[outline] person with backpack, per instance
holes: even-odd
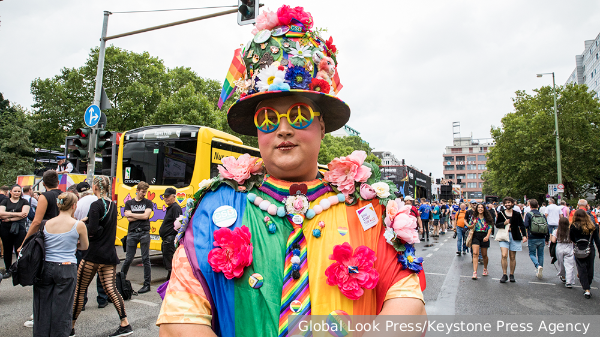
[[[81,312],[84,305],[84,295],[93,277],[98,273],[103,287],[116,309],[121,321],[118,330],[109,336],[127,336],[134,332],[129,324],[125,310],[124,301],[117,289],[116,280],[116,267],[119,262],[114,242],[116,237],[117,217],[117,206],[107,197],[110,190],[110,179],[106,176],[96,176],[93,180],[93,191],[98,199],[90,205],[87,222],[90,244],[79,265],[77,276],[77,284],[75,292],[75,301],[72,309],[73,317],[72,326],[74,330],[76,321]]]
[[[544,248],[549,242],[549,236],[548,223],[546,217],[538,211],[539,204],[536,199],[530,199],[529,202],[530,211],[525,215],[524,224],[528,234],[528,245],[530,258],[536,269],[536,277],[540,280],[543,276]]]
[[[584,292],[584,296],[587,300],[591,298],[590,286],[593,280],[594,272],[594,263],[595,255],[594,244],[600,253],[600,239],[597,228],[593,223],[586,211],[582,209],[577,209],[573,215],[573,220],[569,234],[570,240],[574,243],[573,247],[579,280]]]
[[[4,249],[4,256],[5,272],[1,275],[4,280],[12,275],[9,270],[12,264],[12,259],[13,251],[17,254],[17,249],[21,246],[25,238],[26,232],[26,218],[29,212],[30,207],[28,201],[22,197],[22,189],[20,185],[14,184],[10,190],[9,197],[3,199],[0,203],[0,217],[3,221],[0,227],[0,235]]]
[[[75,255],[77,249],[85,250],[88,246],[88,238],[87,229],[84,223],[72,217],[77,206],[77,197],[69,192],[60,194],[57,201],[60,212],[58,216],[47,221],[43,226],[45,256],[40,280],[33,285],[33,305],[34,317],[33,336],[67,336],[72,331],[71,310],[73,305],[77,274],[77,261]]]
[[[558,275],[560,280],[564,283],[566,288],[572,288],[575,281],[575,262],[573,244],[569,236],[570,228],[570,223],[566,217],[560,217],[558,228],[551,234],[551,242],[556,244],[555,250],[556,252],[556,258],[558,265]]]

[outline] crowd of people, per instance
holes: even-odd
[[[0,197],[0,224],[5,270],[1,277],[7,278],[12,276],[9,268],[12,263],[12,255],[19,253],[26,238],[40,231],[44,234],[45,255],[40,277],[33,285],[33,311],[32,320],[25,323],[25,326],[33,327],[33,336],[74,336],[76,319],[84,309],[86,298],[87,288],[94,276],[98,273],[99,302],[102,294],[113,304],[120,318],[120,326],[111,336],[127,336],[133,332],[126,315],[124,301],[116,286],[116,267],[119,261],[114,243],[117,224],[117,205],[109,198],[110,178],[103,176],[94,177],[92,187],[86,182],[73,185],[64,193],[59,188],[58,171],[51,170],[44,172],[41,183],[46,191],[36,196],[32,193],[30,187],[15,185],[10,188],[7,196],[2,193]]]
[[[473,280],[478,279],[478,265],[483,264],[482,276],[488,276],[488,251],[491,239],[495,237],[501,252],[501,265],[503,273],[500,283],[515,282],[516,256],[518,251],[522,251],[523,244],[527,244],[529,256],[534,266],[536,278],[543,279],[544,261],[544,252],[547,247],[554,262],[557,262],[558,276],[566,288],[573,288],[576,273],[583,290],[585,298],[591,298],[590,285],[593,280],[595,249],[600,252],[600,237],[598,233],[598,222],[596,214],[600,214],[600,204],[593,208],[583,199],[579,200],[575,208],[569,207],[564,200],[559,204],[552,198],[540,205],[536,199],[529,199],[526,204],[517,204],[513,198],[507,197],[500,202],[480,203],[474,201],[464,202],[440,200],[430,202],[423,198],[416,202],[411,196],[404,197],[405,203],[412,206],[411,214],[417,217],[418,228],[422,241],[429,241],[430,233],[434,238],[452,228],[457,242],[457,257],[471,252],[473,264]]]

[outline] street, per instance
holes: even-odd
[[[416,245],[418,255],[425,259],[424,266],[427,277],[427,288],[424,293],[427,311],[431,315],[595,315],[600,314],[600,292],[597,286],[600,282],[600,278],[596,275],[592,289],[593,298],[589,300],[584,299],[578,280],[573,289],[566,289],[558,278],[547,249],[544,262],[544,277],[540,280],[534,275],[534,268],[529,258],[526,244],[523,245],[523,251],[517,253],[516,283],[499,284],[499,279],[502,275],[500,260],[500,250],[496,241],[492,241],[489,251],[489,276],[485,277],[481,276],[483,266],[479,265],[479,280],[471,280],[472,268],[470,255],[456,256],[456,241],[450,233]],[[160,252],[151,250],[152,274],[152,292],[135,296],[130,300],[125,302],[128,318],[137,336],[159,336],[155,322],[160,309],[161,300],[155,289],[166,280],[166,272],[163,267]],[[31,336],[33,330],[22,325],[30,317],[32,308],[32,287],[13,287],[10,278],[0,283],[0,324],[3,329],[2,336],[20,337]],[[78,336],[106,336],[114,331],[118,323],[118,316],[112,304],[102,309],[97,309],[95,280],[89,289],[89,302],[76,323],[76,332]],[[143,285],[143,268],[140,258],[136,258],[130,269],[128,277],[136,291]],[[124,257],[121,247],[116,247],[120,257]],[[595,272],[599,276],[600,269],[596,263]]]

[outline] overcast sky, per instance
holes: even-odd
[[[489,138],[490,125],[498,126],[502,117],[513,110],[511,100],[516,90],[530,90],[552,83],[551,77],[536,78],[538,72],[556,72],[557,84],[563,85],[575,67],[575,55],[582,53],[585,40],[594,39],[600,32],[600,1],[518,0],[338,1],[287,1],[261,0],[265,7],[275,11],[281,4],[300,5],[313,15],[316,27],[328,28],[338,49],[338,71],[344,87],[338,96],[350,105],[353,113],[348,125],[356,129],[377,150],[388,150],[407,162],[438,178],[442,173],[442,154],[446,145],[452,144],[452,122],[460,121],[462,136]],[[237,4],[235,0],[145,1],[5,0],[0,3],[0,92],[12,102],[28,107],[34,104],[29,85],[36,78],[54,77],[64,67],[79,67],[83,65],[91,49],[99,44],[104,10],[122,11],[194,7]],[[190,67],[201,76],[223,82],[235,48],[251,39],[251,26],[238,26],[234,14],[110,41],[116,46],[136,52],[146,51],[164,60],[167,67]],[[222,9],[130,14],[112,14],[107,29],[110,35],[215,12]]]

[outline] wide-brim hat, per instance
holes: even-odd
[[[313,22],[312,15],[299,6],[294,8],[284,5],[274,12],[264,9],[257,18],[254,38],[242,48],[236,50],[219,99],[219,107],[237,91],[241,98],[229,108],[227,119],[232,130],[244,135],[257,136],[257,129],[253,122],[256,108],[261,101],[276,98],[297,95],[307,98],[314,102],[325,123],[325,132],[332,132],[344,126],[350,118],[350,107],[336,96],[342,87],[337,70],[337,49],[331,37],[327,41],[320,36],[321,31],[312,31]]]

